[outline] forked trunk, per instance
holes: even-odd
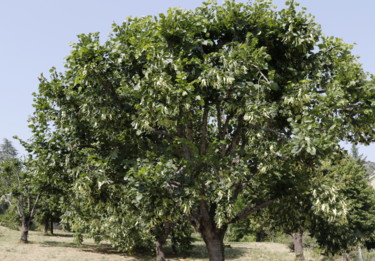
[[[224,249],[224,241],[223,243],[225,233],[227,227],[217,228],[216,224],[213,220],[209,220],[212,222],[204,222],[200,224],[200,228],[199,231],[206,245],[210,261],[223,261],[225,260]]]
[[[30,223],[31,219],[28,217],[24,217],[22,218],[22,222],[21,235],[20,242],[27,243],[28,243],[28,235]]]
[[[305,260],[304,254],[303,251],[303,233],[302,231],[298,231],[298,232],[292,234],[294,244],[294,248],[295,256],[296,256],[295,260],[302,261],[300,260]]]
[[[192,221],[194,228],[195,226],[196,231],[200,233],[205,243],[208,253],[209,261],[225,261],[224,248],[224,244],[223,240],[227,229],[227,225],[221,226],[223,227],[218,227],[214,219],[215,216],[216,206],[215,204],[209,206],[206,201],[202,200],[201,199],[199,207],[196,211],[192,216]]]

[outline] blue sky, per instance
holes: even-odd
[[[23,139],[27,139],[30,135],[27,125],[27,119],[32,113],[32,93],[37,91],[38,85],[38,76],[42,73],[48,75],[48,71],[53,65],[61,71],[63,70],[64,59],[70,52],[69,42],[76,42],[76,35],[83,33],[100,32],[104,40],[109,33],[113,22],[121,23],[127,16],[155,15],[165,11],[170,7],[193,8],[200,5],[202,1],[198,0],[139,0],[135,1],[119,0],[23,0],[2,0],[0,4],[0,48],[1,52],[0,65],[0,139],[7,138],[17,135]],[[307,7],[308,11],[316,17],[316,21],[320,23],[325,34],[343,38],[348,43],[356,43],[354,53],[361,56],[360,60],[366,71],[375,74],[375,53],[374,49],[375,35],[375,21],[374,17],[375,1],[371,0],[300,0],[301,6]],[[367,156],[367,159],[375,162],[375,144],[367,147],[360,146],[360,152]],[[284,6],[284,0],[274,0],[274,4],[280,7]],[[15,147],[22,153],[24,152],[20,145],[14,140]]]

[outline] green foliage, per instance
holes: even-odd
[[[231,225],[227,234],[227,240],[231,241],[240,242],[259,242],[274,241],[275,237],[280,229],[272,225],[273,220],[272,222],[271,218],[270,213],[267,209],[262,209],[264,210],[259,211],[254,215],[251,216],[251,218],[245,219]]]
[[[20,220],[18,216],[15,212],[11,211],[7,211],[4,213],[0,214],[0,225],[3,226],[7,227],[14,230],[18,230],[20,225]]]
[[[201,234],[211,230],[219,237],[224,234],[228,225],[275,201],[287,208],[291,198],[301,195],[313,177],[312,171],[320,161],[337,152],[339,140],[369,143],[375,139],[370,122],[374,122],[374,90],[349,46],[340,39],[324,36],[311,16],[297,9],[293,1],[280,12],[273,9],[269,0],[245,4],[227,0],[221,5],[211,1],[194,10],[171,9],[157,17],[128,18],[122,25],[113,25],[113,34],[102,44],[97,33],[79,36],[66,60],[65,72],[59,73],[52,67],[49,80],[42,75],[34,104],[35,111],[30,121],[33,138],[30,148],[39,163],[38,180],[65,189],[65,218],[77,232],[110,239],[112,243],[126,250],[157,237],[154,229],[166,223],[190,219]],[[320,186],[315,194],[328,201],[334,197],[334,188]],[[329,203],[317,205],[317,210],[325,211]],[[301,170],[307,167],[309,171],[291,171],[296,167]]]
[[[9,158],[0,162],[0,180],[2,181],[0,184],[0,195],[2,195],[1,200],[6,203],[9,207],[7,211],[12,211],[17,214],[20,219],[27,217],[32,219],[34,217],[37,204],[40,195],[37,190],[35,192],[35,187],[32,181],[33,179],[33,174],[30,165],[26,162],[20,160],[16,158]]]
[[[370,161],[366,161],[364,164],[365,168],[366,166],[368,176],[370,180],[374,178],[375,176],[375,163]]]
[[[347,158],[340,161],[339,163],[332,166],[327,166],[327,171],[331,172],[333,181],[339,186],[339,191],[346,199],[348,211],[347,212],[347,222],[343,223],[328,223],[323,220],[317,220],[312,225],[311,231],[318,242],[327,252],[333,254],[348,250],[353,246],[362,245],[367,241],[373,240],[375,229],[375,190],[369,185],[366,170],[363,166],[359,165],[357,160],[351,158]]]

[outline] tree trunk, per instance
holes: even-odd
[[[22,223],[21,234],[20,242],[27,243],[28,243],[28,235],[29,229],[31,218],[27,217],[23,217],[22,219]]]
[[[165,255],[163,246],[165,242],[163,242],[160,240],[156,240],[156,244],[155,248],[156,252],[156,261],[165,261],[166,259],[165,260]]]
[[[205,235],[202,234],[202,236],[206,245],[210,261],[223,261],[225,260],[224,249],[224,245],[223,241],[224,233],[221,235],[216,233],[212,233],[210,232]]]
[[[358,253],[359,261],[363,261],[362,250],[360,246],[358,246]]]
[[[206,245],[207,251],[208,251],[209,261],[225,261],[224,248],[224,244],[223,240],[227,229],[227,225],[221,227],[217,227],[214,217],[215,217],[216,205],[214,204],[209,207],[206,201],[200,200],[200,205],[196,212],[192,216],[192,221],[195,228],[201,235]]]
[[[164,246],[168,237],[171,232],[173,225],[171,222],[165,222],[160,226],[155,228],[155,236],[156,240],[155,245],[156,257],[156,261],[163,261],[167,260],[165,258]]]
[[[54,233],[53,223],[53,219],[51,216],[50,221],[50,230],[52,236]]]
[[[303,233],[302,231],[298,231],[298,232],[292,234],[294,245],[294,250],[296,258],[294,259],[299,261],[301,260],[305,260],[304,254],[303,251],[303,241],[302,239]]]
[[[223,261],[225,260],[224,249],[224,237],[227,227],[218,228],[215,222],[212,217],[211,219],[205,222],[202,222],[199,226],[199,231],[206,245],[210,261]]]
[[[44,218],[44,235],[48,235],[49,226],[49,222],[48,218]]]
[[[261,231],[257,231],[256,234],[256,242],[262,242],[264,241],[266,237],[266,232],[265,234],[264,230],[259,230]]]

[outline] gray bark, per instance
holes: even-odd
[[[164,242],[162,242],[158,240],[157,240],[155,245],[156,255],[156,261],[163,261],[167,260],[165,258],[164,247],[163,249]]]
[[[294,244],[294,248],[295,256],[296,256],[295,260],[302,261],[300,260],[305,260],[304,254],[303,251],[303,232],[301,231],[299,231],[292,234]]]
[[[358,246],[358,253],[359,261],[363,261],[362,250],[360,246]]]
[[[20,242],[27,243],[28,243],[28,235],[31,219],[28,217],[24,217],[22,218],[22,222],[21,235]]]

